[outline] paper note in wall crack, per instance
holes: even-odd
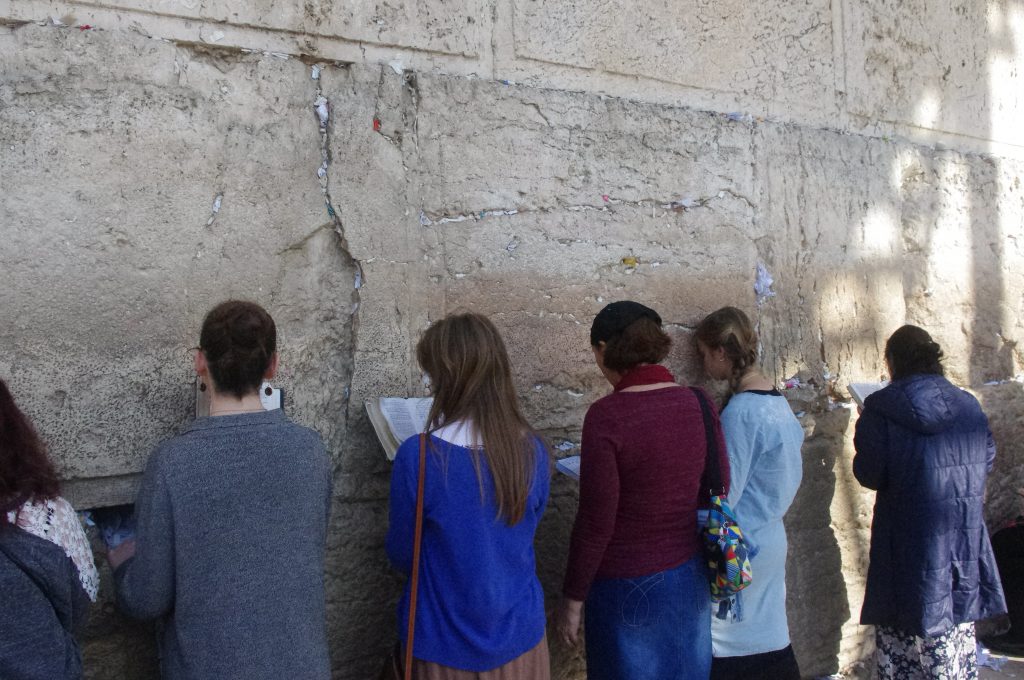
[[[556,463],[556,469],[563,474],[578,481],[580,478],[579,474],[581,461],[580,456],[571,456],[557,460]]]
[[[763,263],[758,263],[756,277],[754,285],[758,307],[762,306],[767,299],[776,295],[772,288],[774,280],[767,268]]]

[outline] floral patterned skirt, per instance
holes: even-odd
[[[977,680],[975,625],[971,622],[958,625],[937,637],[922,637],[909,634],[894,628],[880,626],[876,628],[878,675],[879,680]]]

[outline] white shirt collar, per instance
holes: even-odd
[[[445,424],[431,434],[436,437],[457,446],[466,447],[478,447],[482,446],[482,441],[471,422],[467,420],[457,420]]]

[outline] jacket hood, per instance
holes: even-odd
[[[869,397],[865,405],[882,410],[888,418],[909,429],[926,434],[934,434],[950,429],[966,410],[973,410],[974,398],[939,375],[921,374],[900,379]]]

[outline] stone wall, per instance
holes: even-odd
[[[335,466],[335,501],[327,568],[330,630],[336,678],[371,678],[395,631],[390,608],[401,585],[383,557],[389,468],[362,410],[366,397],[424,393],[412,351],[423,328],[449,311],[466,308],[490,314],[506,336],[527,415],[560,450],[577,446],[585,407],[607,390],[586,348],[590,319],[606,302],[629,297],[659,309],[677,343],[668,363],[683,380],[703,381],[689,345],[691,330],[704,314],[726,303],[746,308],[760,321],[766,367],[777,380],[799,375],[803,386],[786,391],[805,428],[804,484],[790,513],[789,611],[795,649],[807,676],[853,668],[871,649],[868,631],[858,625],[873,496],[858,487],[850,470],[854,422],[844,385],[881,376],[880,351],[889,332],[907,321],[928,327],[947,350],[950,377],[980,395],[1001,450],[990,484],[989,521],[995,526],[1018,511],[1013,489],[1024,485],[1020,372],[1024,139],[1019,127],[1024,10],[1015,2],[905,3],[806,0],[800,3],[541,3],[534,0],[355,2],[121,0],[111,3],[0,0],[0,349],[0,372],[46,437],[73,498],[82,506],[129,498],[150,449],[188,420],[195,406],[189,354],[205,310],[230,295],[258,300],[279,322],[286,410],[324,435]],[[154,678],[150,630],[119,617],[110,601],[109,578],[84,642],[88,678]],[[557,598],[576,499],[574,485],[559,477],[538,538],[538,566],[552,607]],[[580,654],[553,643],[555,678],[582,678]],[[756,299],[753,284],[759,262],[774,276],[773,296]]]

